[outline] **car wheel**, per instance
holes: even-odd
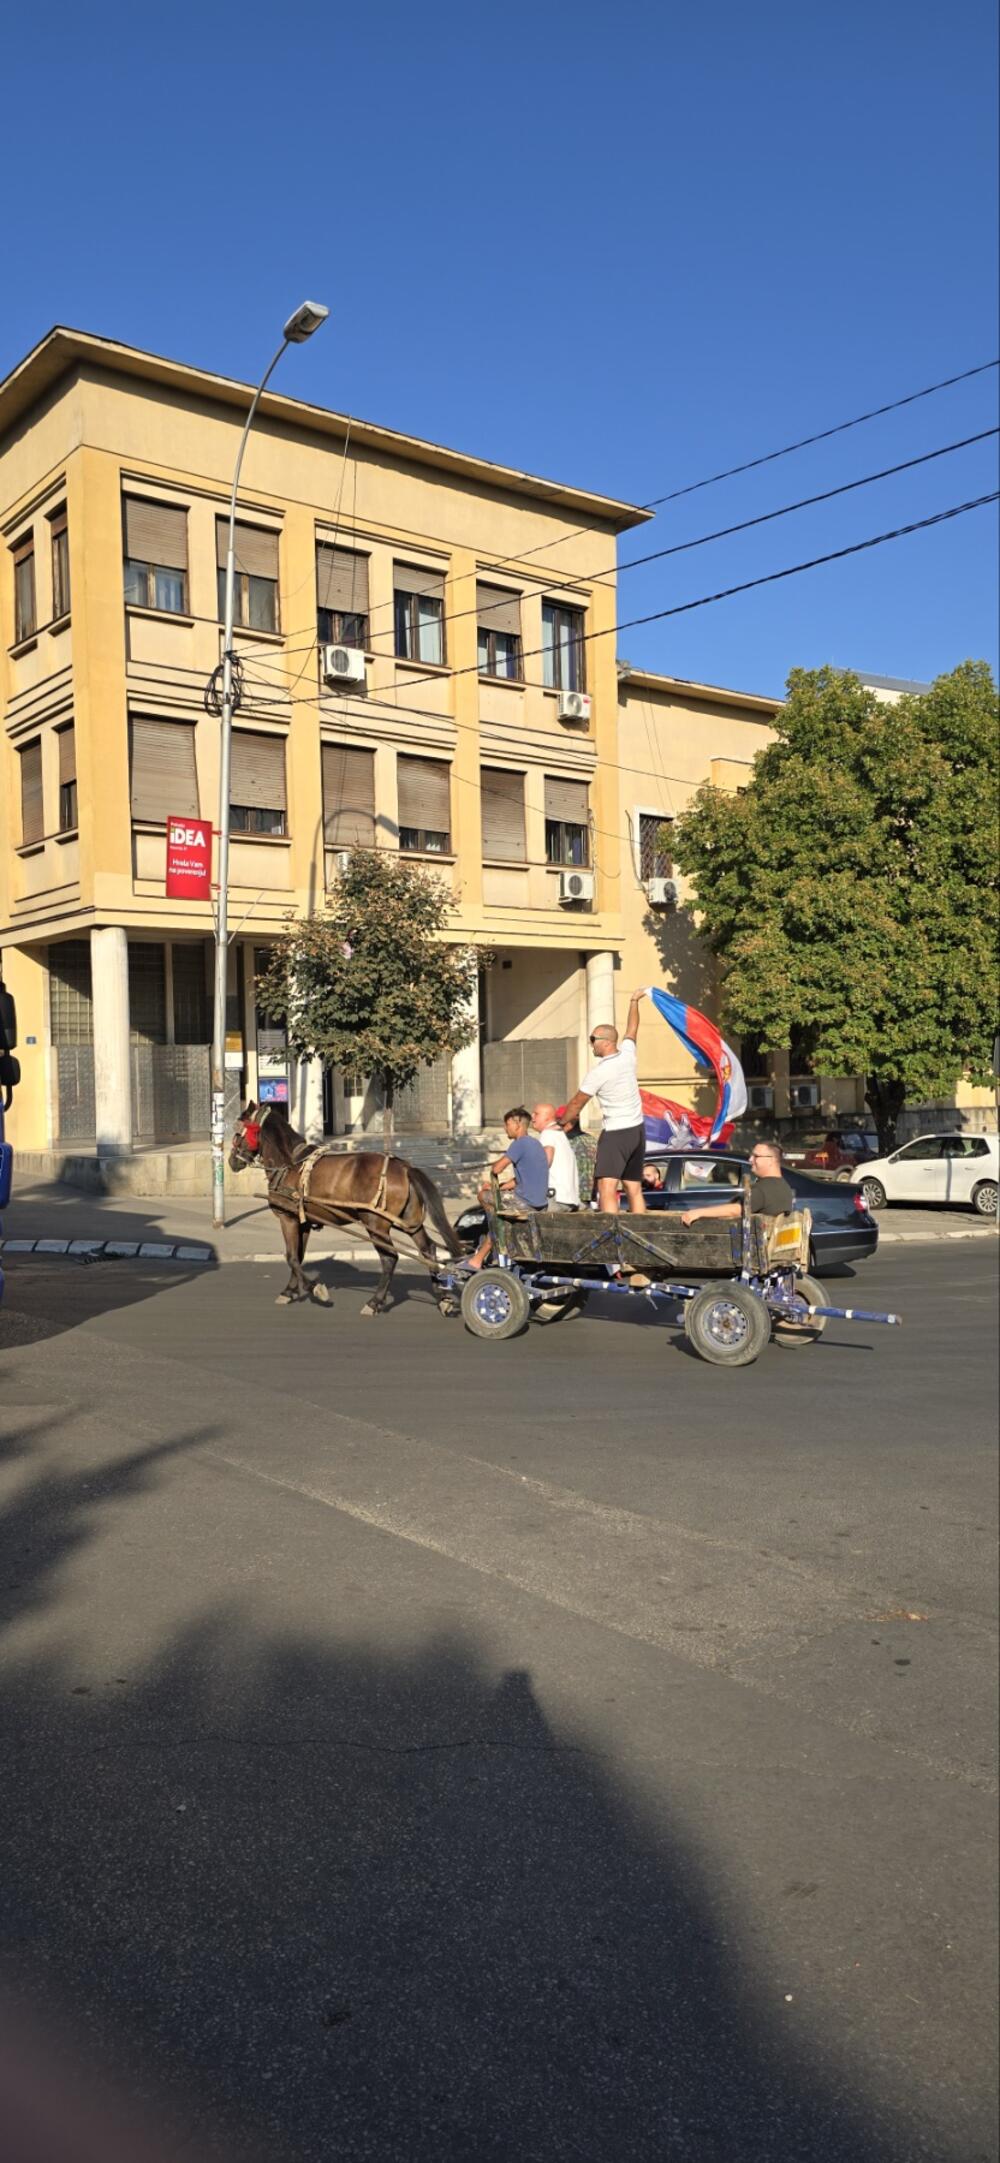
[[[845,1184],[849,1184],[855,1175],[852,1167],[846,1166],[837,1171],[836,1176],[837,1183]]]
[[[998,1203],[998,1183],[993,1180],[984,1180],[973,1189],[972,1200],[973,1206],[977,1213],[985,1217],[996,1216]]]
[[[821,1336],[826,1326],[826,1317],[811,1317],[800,1322],[790,1321],[772,1316],[772,1342],[785,1348],[813,1343]],[[824,1305],[828,1303],[823,1286],[810,1276],[803,1275],[796,1281],[795,1292],[810,1305]]]
[[[865,1177],[861,1183],[866,1206],[872,1212],[879,1210],[885,1206],[887,1199],[886,1190],[880,1181],[873,1177]]]
[[[763,1300],[745,1285],[734,1282],[705,1288],[684,1306],[684,1331],[697,1355],[711,1364],[740,1366],[754,1362],[770,1338],[770,1319]]]
[[[461,1298],[461,1314],[466,1327],[473,1335],[486,1340],[503,1340],[520,1333],[528,1322],[531,1310],[528,1293],[518,1277],[511,1270],[490,1268],[475,1272],[463,1287]]]

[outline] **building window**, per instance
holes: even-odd
[[[287,807],[285,769],[285,742],[283,737],[272,737],[236,729],[233,733],[230,790],[230,824],[233,832],[252,835],[285,837],[287,830]]]
[[[772,1054],[758,1034],[746,1034],[741,1040],[740,1061],[746,1080],[769,1081],[771,1076]]]
[[[324,826],[326,848],[372,848],[375,843],[375,804],[374,751],[324,742],[321,749]]]
[[[279,630],[278,583],[278,533],[237,521],[235,528],[235,548],[234,623],[238,627],[270,632]],[[220,518],[216,520],[217,582],[219,621],[225,621],[226,564],[228,548],[228,520]]]
[[[52,588],[52,616],[55,623],[70,614],[70,576],[67,515],[64,507],[52,516],[50,522],[51,540]]]
[[[127,952],[130,1038],[132,1044],[164,1044],[167,1040],[166,977],[164,945],[153,942],[138,942],[129,940]]]
[[[35,573],[35,557],[33,536],[29,536],[13,547],[15,616],[14,643],[18,644],[34,635],[37,625]]]
[[[317,633],[320,644],[341,644],[364,652],[369,648],[369,559],[364,555],[319,541],[316,548],[317,603]]]
[[[126,604],[178,615],[187,613],[187,509],[132,497],[124,498],[125,553],[124,582]]]
[[[75,751],[75,728],[72,724],[59,731],[57,737],[59,753],[59,833],[74,831],[78,825],[78,796]]]
[[[812,1077],[814,1073],[813,1060],[814,1030],[794,1024],[790,1032],[789,1065],[789,1074],[795,1077]]]
[[[450,768],[447,762],[400,755],[397,769],[398,783],[399,846],[402,851],[435,854],[450,853]]]
[[[500,861],[522,863],[526,861],[525,811],[524,800],[524,774],[501,769],[482,767],[481,774],[482,852],[484,861]]]
[[[172,947],[172,963],[174,1042],[179,1045],[194,1045],[209,1044],[212,1034],[206,976],[206,950],[202,944],[175,943]]]
[[[198,817],[199,805],[195,753],[195,729],[193,724],[140,717],[135,717],[130,724],[131,750],[131,817],[135,823],[163,825],[172,817]]]
[[[551,866],[588,867],[590,860],[589,804],[587,782],[546,776],[545,781],[545,816],[546,860]]]
[[[44,837],[44,812],[41,738],[37,738],[19,750],[21,801],[21,846],[28,847],[40,843]]]
[[[582,610],[546,601],[542,605],[543,684],[564,691],[583,691],[586,680],[584,633],[584,614]]]
[[[53,1044],[59,1048],[93,1043],[93,1024],[90,940],[75,940],[52,945],[48,951],[50,1032]]]
[[[394,570],[395,653],[397,657],[443,667],[445,658],[444,621],[444,573],[417,569],[396,563]]]
[[[670,830],[672,822],[670,816],[640,812],[637,817],[637,847],[639,862],[639,879],[644,884],[654,878],[673,878],[673,868],[670,850]]]
[[[520,630],[520,594],[476,583],[477,609],[478,666],[480,675],[510,681],[522,681],[522,654]]]

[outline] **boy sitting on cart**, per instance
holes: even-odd
[[[521,1218],[547,1209],[550,1169],[544,1146],[530,1133],[531,1115],[527,1108],[518,1105],[505,1112],[503,1122],[508,1139],[507,1148],[489,1167],[490,1175],[479,1187],[478,1198],[485,1208],[493,1201],[494,1181],[505,1191],[501,1205],[503,1214]],[[473,1270],[481,1269],[492,1248],[491,1234],[487,1233],[465,1266]]]

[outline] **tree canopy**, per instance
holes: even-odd
[[[469,1042],[475,1026],[468,1007],[478,965],[476,950],[444,938],[453,914],[450,894],[439,879],[389,852],[353,850],[321,913],[299,920],[279,939],[258,985],[261,1004],[284,1027],[296,1058],[315,1057],[378,1077],[383,1089],[387,1128],[396,1091],[414,1079],[421,1065]]]
[[[790,674],[787,701],[775,722],[776,740],[757,755],[747,791],[733,796],[704,785],[674,828],[675,859],[694,884],[699,928],[720,961],[724,1010],[729,1024],[778,1048],[804,1032],[816,1069],[831,1075],[863,1075],[883,1146],[891,1146],[903,1101],[949,1094],[962,1077],[987,1082],[996,1023],[998,839],[998,707],[996,687],[986,663],[966,662],[921,693],[885,703],[853,675],[828,669]]]

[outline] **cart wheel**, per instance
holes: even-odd
[[[461,1312],[466,1328],[478,1338],[497,1340],[509,1338],[521,1332],[527,1324],[531,1310],[528,1294],[519,1278],[508,1270],[491,1268],[478,1271],[466,1282],[461,1295]]]
[[[554,1323],[561,1319],[577,1315],[583,1311],[587,1295],[584,1291],[574,1289],[561,1298],[548,1298],[539,1303],[533,1310],[533,1319],[546,1325]]]
[[[686,1335],[699,1356],[710,1363],[731,1366],[740,1366],[754,1362],[767,1343],[770,1335],[770,1320],[766,1307],[757,1294],[741,1283],[735,1282],[724,1285],[707,1286],[684,1306],[684,1327]]]
[[[814,1317],[797,1323],[781,1317],[772,1316],[772,1342],[783,1347],[798,1346],[816,1342],[826,1327],[826,1317]],[[795,1289],[797,1294],[810,1304],[824,1305],[828,1303],[824,1288],[816,1279],[804,1275],[797,1279]]]

